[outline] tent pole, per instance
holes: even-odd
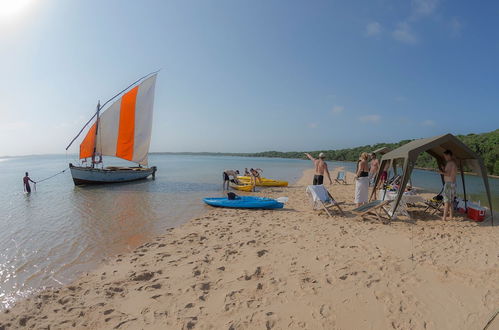
[[[463,167],[462,162],[462,160],[460,160],[460,166],[461,176],[463,187],[464,198],[465,206],[465,210],[467,213],[467,199],[465,183]]]
[[[394,205],[392,209],[392,214],[390,220],[391,220],[395,217],[396,211],[399,205],[402,198],[408,181],[412,172],[413,166],[413,161],[408,157],[409,158],[405,158],[403,165],[402,172],[402,178]]]

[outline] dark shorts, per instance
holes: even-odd
[[[314,185],[322,185],[323,183],[324,176],[322,175],[314,175],[313,184]]]
[[[31,191],[30,185],[28,184],[26,184],[25,187],[27,193],[30,193]]]
[[[223,177],[224,183],[226,181],[230,181],[229,178],[229,177],[224,171],[223,173]]]

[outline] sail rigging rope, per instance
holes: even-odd
[[[103,105],[99,106],[98,110],[94,114],[87,122],[79,132],[73,139],[66,148],[66,150],[68,150],[76,139],[78,138],[83,131],[93,119],[97,116],[98,112],[102,109],[110,102],[133,86],[146,78],[159,72],[161,70],[157,70],[157,71],[152,72],[140,78],[118,93],[104,103]]]
[[[53,175],[38,181],[37,180],[35,184],[48,180],[58,175],[63,173],[69,169],[69,167],[68,167],[63,170]]]

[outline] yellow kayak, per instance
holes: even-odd
[[[256,185],[258,186],[277,187],[284,187],[288,186],[288,182],[286,181],[281,181],[264,178],[261,178],[261,182],[256,181]],[[249,184],[251,182],[251,178],[247,176],[238,176],[238,180],[245,184]]]
[[[247,184],[240,185],[232,184],[231,182],[230,186],[231,188],[242,191],[249,192],[253,191],[254,186]]]

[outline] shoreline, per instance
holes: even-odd
[[[282,211],[211,209],[128,253],[107,260],[95,270],[60,288],[50,288],[19,302],[10,310],[0,313],[0,328],[35,327],[148,328],[222,328],[243,329],[256,327],[345,329],[372,326],[376,328],[444,328],[465,329],[485,323],[499,300],[499,276],[499,242],[493,241],[499,232],[497,228],[462,220],[443,223],[437,217],[418,215],[415,223],[396,221],[387,226],[375,221],[362,221],[349,212],[353,207],[353,173],[347,172],[348,185],[327,186],[336,199],[345,202],[346,217],[335,216],[331,218],[312,210],[304,187],[310,181],[313,170],[305,170],[301,178],[288,188],[268,188],[255,195],[275,197],[287,196],[291,199]]]

